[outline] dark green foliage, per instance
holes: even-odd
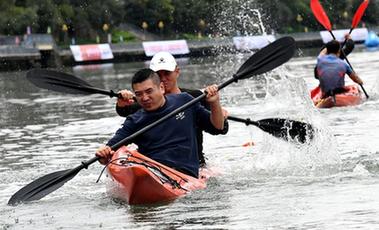
[[[45,33],[49,26],[56,39],[62,41],[74,36],[79,40],[94,40],[98,35],[103,41],[107,33],[120,33],[114,31],[119,25],[125,23],[134,25],[137,29],[142,28],[142,23],[145,22],[145,29],[150,32],[168,37],[180,37],[184,34],[196,34],[200,32],[204,35],[213,34],[225,35],[248,34],[256,34],[256,19],[251,14],[251,9],[259,9],[267,32],[275,31],[281,33],[323,30],[312,14],[309,0],[231,0],[225,1],[217,0],[77,0],[0,0],[0,35],[23,35],[26,31],[26,27],[30,26],[33,32]],[[320,0],[334,27],[338,29],[349,28],[356,9],[362,1],[358,0]],[[371,2],[362,20],[369,27],[378,23],[379,4],[376,0]],[[109,29],[104,31],[103,24],[109,25]],[[63,24],[67,26],[68,31],[62,30]],[[159,28],[159,22],[163,22],[163,26]]]

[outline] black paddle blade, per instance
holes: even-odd
[[[314,136],[314,132],[313,128],[310,124],[302,122],[287,119],[277,118],[270,118],[257,121],[257,127],[271,134],[276,137],[282,138],[288,141],[289,139],[297,140],[301,143],[305,143],[307,140],[311,140]]]
[[[92,86],[86,82],[81,79],[71,75],[61,72],[51,70],[39,69],[34,69],[29,71],[28,71],[26,76],[29,81],[38,87],[59,92],[74,94],[91,94],[95,93],[90,90]],[[88,88],[89,90],[85,90]]]
[[[74,177],[80,170],[76,169],[71,169],[59,171],[52,173],[46,175],[36,180],[25,186],[13,195],[8,202],[9,205],[15,205],[19,203],[36,200],[38,200],[56,190],[62,186],[68,181]]]
[[[261,49],[250,57],[239,69],[236,74],[238,79],[244,79],[249,77],[253,75],[257,75],[262,74],[271,70],[281,65],[286,62],[293,57],[296,49],[295,40],[291,37],[283,37],[279,39]]]

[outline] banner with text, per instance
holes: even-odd
[[[247,36],[233,37],[233,42],[235,46],[236,49],[242,51],[247,51],[256,49],[260,49],[272,42],[275,41],[275,37],[272,35],[261,35],[257,36]]]
[[[357,41],[365,41],[368,35],[368,31],[367,28],[357,28],[352,31],[351,36],[352,40]],[[343,42],[345,39],[345,35],[349,33],[350,30],[348,29],[342,29],[340,30],[334,30],[332,31],[335,37],[339,42]],[[320,34],[324,44],[325,44],[333,39],[329,31],[320,31]]]
[[[94,61],[101,60],[114,59],[113,54],[109,44],[92,44],[88,45],[70,45],[70,48],[75,60],[75,61],[79,62],[84,61]]]
[[[170,40],[168,41],[158,41],[144,42],[142,43],[145,53],[146,56],[152,56],[157,53],[163,51],[169,52],[173,55],[179,55],[186,54],[190,53],[186,40]]]

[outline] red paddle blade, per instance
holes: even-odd
[[[351,28],[355,28],[359,23],[369,3],[369,0],[364,0],[360,5],[355,14],[353,18]]]
[[[328,17],[319,1],[317,0],[311,0],[310,5],[312,11],[318,22],[323,25],[323,26],[326,30],[331,31],[331,24]]]

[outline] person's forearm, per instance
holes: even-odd
[[[348,39],[344,48],[344,52],[346,56],[350,54],[353,50],[355,46],[354,41],[352,39]]]
[[[210,119],[213,126],[218,129],[221,130],[224,128],[224,118],[222,108],[219,102],[219,101],[208,104],[210,105],[211,115]]]
[[[353,51],[355,45],[353,40],[352,39],[348,39],[346,43],[345,47],[342,47],[342,52],[341,52],[339,57],[343,60],[347,58],[346,57]]]
[[[359,77],[358,75],[353,72],[349,77],[355,82],[359,84],[363,84],[363,82]]]

